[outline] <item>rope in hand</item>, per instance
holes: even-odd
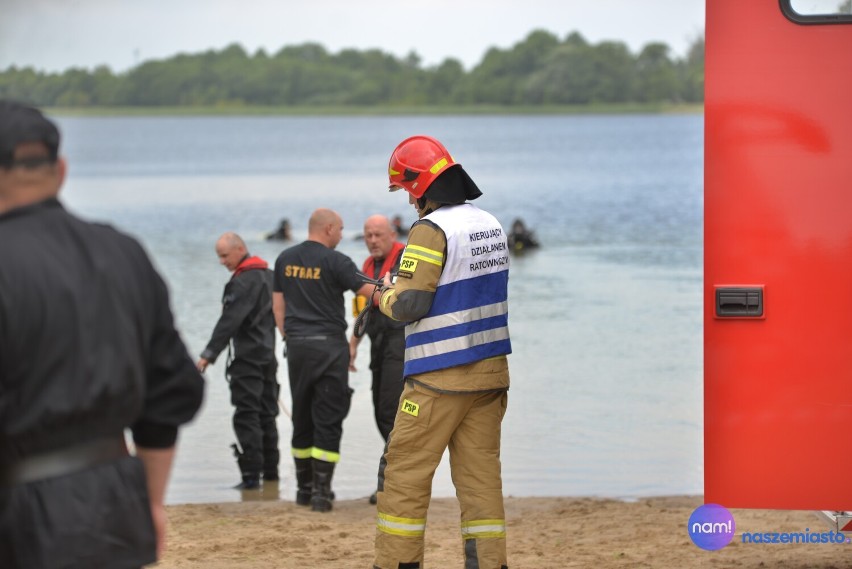
[[[384,284],[383,280],[379,280],[369,277],[360,271],[356,271],[356,275],[366,284],[373,284],[375,287],[368,298],[368,302],[355,319],[353,330],[355,337],[360,338],[364,335],[369,318],[369,313],[372,307],[372,299],[376,292],[381,292],[384,288]]]
[[[353,332],[356,338],[360,338],[364,335],[369,319],[369,314],[372,307],[372,299],[376,292],[380,291],[382,288],[380,284],[376,284],[368,299],[368,301],[363,308],[354,321]]]

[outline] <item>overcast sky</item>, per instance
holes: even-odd
[[[693,40],[704,32],[704,0],[300,0],[28,0],[0,0],[0,71],[12,65],[59,72],[72,66],[90,68],[103,64],[122,72],[145,60],[166,58],[178,53],[196,53],[238,42],[252,54],[261,47],[271,54],[286,46],[316,41],[333,53],[349,47],[361,50],[376,48],[400,57],[416,51],[425,66],[437,64],[450,56],[459,59],[468,70],[480,61],[489,47],[509,48],[537,29],[544,29],[562,38],[576,30],[592,43],[608,40],[624,41],[634,54],[651,41],[662,41],[671,47],[673,56],[682,57]]]

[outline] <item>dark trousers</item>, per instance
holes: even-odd
[[[370,336],[371,346],[372,396],[376,423],[382,437],[386,442],[394,425],[394,420],[398,409],[400,396],[404,386],[403,372],[404,364],[405,337],[404,329],[386,329]]]
[[[259,364],[243,360],[236,360],[227,368],[230,380],[231,402],[235,408],[233,419],[233,429],[243,453],[238,460],[242,474],[276,473],[279,461],[278,436],[277,425],[279,385],[276,378],[277,361],[266,364]]]
[[[317,449],[339,454],[342,431],[342,424],[350,409],[352,391],[348,385],[349,348],[345,336],[341,334],[338,338],[330,336],[323,340],[287,337],[287,358],[292,399],[292,412],[293,430],[291,443],[293,449]]]

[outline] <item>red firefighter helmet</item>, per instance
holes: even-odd
[[[432,183],[443,171],[457,164],[447,150],[439,141],[432,137],[423,135],[418,135],[406,139],[397,146],[390,157],[388,171],[390,186],[390,191],[404,189],[417,199],[421,198]]]

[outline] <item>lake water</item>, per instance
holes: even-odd
[[[420,132],[440,138],[485,192],[476,204],[496,215],[506,227],[518,216],[535,229],[544,247],[526,256],[513,258],[510,276],[511,387],[502,443],[504,492],[514,496],[572,495],[626,498],[702,492],[702,186],[703,123],[702,116],[624,116],[440,117],[305,117],[59,118],[71,169],[62,196],[68,208],[88,219],[105,220],[135,236],[145,245],[170,287],[176,320],[194,359],[204,347],[219,314],[221,291],[230,274],[219,265],[212,246],[222,232],[234,229],[244,237],[251,251],[272,263],[284,246],[262,238],[285,217],[290,219],[297,241],[305,238],[308,215],[317,207],[330,207],[343,215],[346,236],[338,248],[360,264],[367,254],[363,243],[353,238],[372,213],[401,214],[408,224],[417,219],[404,194],[386,193],[386,161],[397,142]],[[229,446],[234,440],[223,358],[207,371],[207,397],[197,419],[183,431],[167,501],[173,503],[236,501],[245,498],[230,487],[239,477]],[[350,383],[355,390],[351,412],[346,421],[334,487],[341,499],[366,497],[371,493],[383,444],[372,418],[368,342],[364,341]],[[292,500],[295,491],[289,450],[290,422],[281,414],[282,499]],[[434,496],[454,496],[446,456],[432,485]],[[282,401],[290,405],[285,361],[281,360]]]

